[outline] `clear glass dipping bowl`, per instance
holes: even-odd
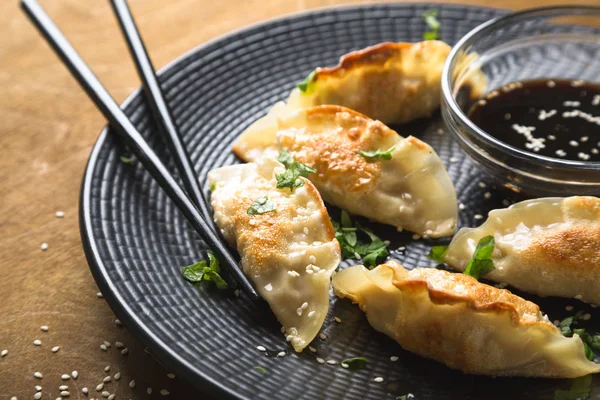
[[[468,108],[472,103],[471,91],[467,82],[474,73],[483,72],[487,79],[487,86],[484,93],[488,93],[511,82],[538,79],[556,79],[579,80],[600,84],[600,7],[565,6],[534,9],[512,14],[492,20],[477,27],[460,40],[452,50],[446,62],[442,76],[442,116],[454,137],[471,159],[507,188],[534,196],[600,195],[600,162],[573,161],[543,156],[508,145],[485,132],[473,123],[467,116]],[[589,139],[600,141],[600,137]]]

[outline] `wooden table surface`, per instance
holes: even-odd
[[[97,296],[98,291],[83,254],[78,225],[78,199],[81,179],[89,153],[105,121],[21,12],[16,0],[0,2],[0,348],[9,352],[0,359],[0,400],[33,398],[36,384],[42,386],[42,399],[58,398],[60,384],[67,384],[72,398],[85,398],[81,388],[88,387],[88,399],[101,397],[95,388],[109,375],[113,380],[103,385],[108,392],[117,394],[117,399],[161,397],[161,390],[169,390],[171,398],[208,398],[180,379],[167,376],[168,372],[144,352],[142,345],[118,322],[105,301]],[[342,1],[314,0],[129,0],[156,67],[162,66],[178,55],[216,36],[257,21],[300,10],[337,4]],[[117,100],[121,101],[140,84],[108,1],[41,0],[42,4]],[[470,0],[462,2],[517,9],[561,3],[547,0]],[[78,379],[61,380],[61,375],[78,371]],[[128,354],[122,355],[115,342],[122,342],[128,349]],[[580,4],[598,5],[600,0],[578,0]],[[112,345],[106,352],[100,348],[105,340]],[[35,371],[43,373],[43,379],[34,378]],[[58,211],[64,212],[63,219],[56,216]],[[41,340],[41,346],[34,345],[34,340]],[[61,346],[57,352],[51,352],[55,346]],[[130,388],[131,380],[135,380],[135,388]],[[47,242],[47,250],[40,249]]]

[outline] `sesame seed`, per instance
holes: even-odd
[[[40,327],[41,331],[46,332],[48,332],[49,329],[48,326],[44,325]]]
[[[107,365],[104,369],[105,372],[109,372],[111,368],[110,365]]]
[[[104,391],[101,393],[102,397],[108,398],[110,395],[111,394],[107,391]]]
[[[325,360],[319,357],[317,357],[316,360],[319,364],[324,364],[325,362]]]
[[[343,363],[340,363],[340,365],[341,367],[346,369],[349,368],[349,365],[345,363],[341,362]]]
[[[396,356],[391,356],[390,359],[393,363],[394,362],[398,360],[400,358]]]
[[[556,140],[556,136],[552,135],[548,135],[547,138],[550,140],[554,140],[552,141]]]
[[[104,383],[101,383],[97,385],[96,388],[97,391],[101,391],[104,387]]]
[[[119,372],[115,374],[114,377],[115,381],[118,381],[121,377],[121,373]]]
[[[309,262],[313,264],[317,263],[316,262],[316,257],[314,255],[310,255],[312,256],[309,256]]]
[[[108,396],[108,400],[115,400],[113,399],[117,396],[115,394],[111,394]]]
[[[111,346],[111,343],[107,341],[104,341],[103,344],[108,348],[112,347]]]
[[[464,210],[466,207],[463,203],[459,203],[459,208],[460,210]]]
[[[103,294],[101,292],[97,292],[97,294],[96,294],[98,298],[103,298]]]
[[[313,310],[309,312],[307,316],[310,318],[314,316],[315,315],[315,311]]]
[[[316,353],[317,351],[314,347],[310,346],[309,347],[309,351],[314,352],[312,353]]]
[[[114,320],[115,325],[119,327],[123,326],[122,325],[122,323],[118,318]]]
[[[61,397],[68,397],[70,396],[70,392],[66,391],[61,391],[60,394]]]
[[[376,377],[372,380],[374,380],[374,382],[380,383],[384,381],[385,380],[381,377]]]
[[[327,338],[327,336],[323,333],[319,333],[319,338],[323,340],[326,340]]]
[[[62,211],[56,211],[55,216],[58,218],[63,218],[65,215],[66,214]]]
[[[42,390],[42,386],[36,385],[35,388],[35,390],[39,392],[40,391]]]
[[[566,311],[571,311],[575,308],[572,306],[567,306],[565,307]]]
[[[148,387],[147,390],[147,394],[150,394],[148,395],[152,394],[152,390],[153,391],[151,387]]]
[[[308,302],[304,302],[301,306],[301,307],[304,311],[307,307],[308,309]]]
[[[576,141],[573,140],[569,141],[569,145],[574,146],[572,147],[576,147],[580,144]]]
[[[37,339],[33,341],[33,344],[36,346],[41,346],[42,342],[41,344],[41,340]]]
[[[556,150],[555,153],[557,155],[560,157],[565,157],[567,153],[564,150],[560,149],[558,150]]]
[[[580,142],[586,142],[590,139],[589,138],[588,136],[585,136],[580,138]]]
[[[100,348],[102,351],[107,351],[107,346],[103,344],[102,345],[101,343]]]
[[[553,87],[557,86],[555,85],[557,84],[553,81],[551,80],[547,82],[547,86],[552,88]]]
[[[106,376],[103,380],[104,383],[106,383],[110,382],[112,378],[110,377],[112,376]]]
[[[37,392],[36,394],[35,392],[34,399],[37,400],[41,399],[42,395],[42,393],[41,392]]]
[[[285,357],[286,354],[285,351],[280,351],[277,355],[277,357]]]
[[[8,353],[8,351],[9,350],[5,349],[1,351],[0,354],[1,357],[5,357]]]
[[[166,396],[170,394],[170,392],[168,390],[164,389],[163,389],[160,391],[161,395]]]
[[[296,271],[290,270],[286,273],[289,273],[287,274],[293,277],[298,277],[301,275]]]
[[[412,239],[414,240],[416,240],[420,239],[420,235],[416,234],[413,234]]]
[[[78,371],[72,371],[71,376],[74,378],[72,379],[77,379],[79,375],[78,376]]]
[[[70,378],[71,377],[67,374],[63,374],[61,377],[62,380],[69,380]]]
[[[332,365],[338,364],[337,363],[337,361],[335,360],[329,359],[331,360],[327,360],[327,364]]]
[[[84,394],[88,394],[89,391],[87,387],[83,387],[82,389],[82,393]]]
[[[479,182],[478,185],[480,188],[485,188],[487,185],[483,182]]]
[[[42,373],[38,372],[35,372],[34,375],[35,378],[39,379],[43,379],[43,377]]]
[[[450,163],[454,163],[458,161],[458,158],[454,157],[450,157],[449,160]]]
[[[485,192],[484,194],[484,198],[486,199],[490,199],[491,197],[491,193],[489,192]]]
[[[128,348],[123,348],[125,349],[121,350],[121,354],[124,355],[128,354]]]
[[[577,294],[579,295],[574,296],[575,299],[580,300],[582,299],[582,295],[581,294]]]
[[[590,320],[591,318],[591,314],[589,313],[587,313],[583,315],[582,319],[585,320]]]
[[[257,350],[262,352],[266,352],[266,348],[263,346],[260,345],[256,347]]]
[[[234,295],[237,297],[239,297],[240,292],[239,289],[237,289],[234,291]]]
[[[45,243],[45,242],[41,244],[40,248],[42,251],[46,251],[48,248],[48,243]]]
[[[17,400],[19,399],[15,396],[11,397],[11,400]]]
[[[579,152],[578,154],[578,158],[582,159],[582,160],[586,161],[590,159],[590,155],[587,154],[582,152]]]
[[[340,318],[336,316],[337,317],[334,317],[335,322],[340,323],[342,322]]]
[[[61,391],[68,390],[68,385],[61,385],[60,387],[59,385],[59,390]]]
[[[135,388],[136,382],[135,384],[135,380],[131,380],[129,383],[129,387],[131,388]]]
[[[123,343],[121,342],[117,342],[119,341],[115,342],[115,347],[119,349],[121,349],[125,347]]]
[[[304,234],[308,234],[309,232],[308,228],[306,227],[304,227],[303,230]]]
[[[270,292],[270,290],[271,292],[273,288],[271,283],[270,283],[265,286],[264,287],[265,290]]]
[[[297,308],[296,312],[298,316],[301,316],[303,312],[303,309],[301,308]]]
[[[474,219],[478,220],[483,218],[484,217],[480,214],[476,214],[475,216],[474,214]]]

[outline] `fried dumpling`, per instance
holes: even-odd
[[[386,42],[344,55],[335,67],[327,68],[318,68],[300,85],[291,92],[287,105],[293,108],[305,108],[318,105],[331,104],[345,106],[387,124],[402,123],[428,116],[439,107],[441,96],[441,75],[444,63],[451,49],[449,45],[440,41],[425,41],[417,43],[396,43]]]
[[[234,152],[243,159],[251,161],[265,154],[275,157],[282,150],[288,150],[296,160],[316,168],[318,172],[308,177],[315,184],[324,200],[357,215],[431,237],[450,236],[455,229],[458,211],[455,190],[443,163],[431,147],[415,137],[404,138],[383,124],[344,107],[328,105],[300,110],[286,117],[274,119],[273,125],[266,125],[259,129],[248,131],[240,137],[233,147]],[[357,152],[378,150],[385,152],[391,149],[390,159],[365,157]]]
[[[330,276],[341,261],[341,251],[322,199],[311,182],[306,179],[304,185],[291,190],[277,190],[275,174],[283,172],[285,167],[274,159],[265,158],[256,163],[228,166],[213,170],[207,175],[212,189],[211,200],[215,221],[227,241],[239,251],[244,272],[254,283],[261,296],[268,302],[276,317],[285,329],[286,338],[298,352],[303,350],[318,333],[327,314],[329,302]]]
[[[585,302],[600,304],[600,199],[593,197],[584,197],[577,196],[564,198],[543,198],[524,201],[506,208],[491,211],[486,222],[477,228],[462,228],[453,239],[446,254],[445,261],[456,270],[464,270],[480,238],[489,235],[495,236],[495,250],[491,257],[496,269],[485,275],[485,278],[506,283],[524,291],[544,296],[556,296],[579,299]]]
[[[349,267],[333,276],[334,291],[340,298],[348,298],[360,305],[372,327],[396,340],[404,349],[425,357],[436,360],[466,373],[499,376],[517,376],[559,378],[572,378],[600,372],[600,365],[588,360],[585,355],[584,344],[578,336],[566,337],[541,313],[538,306],[511,293],[479,282],[470,276],[429,268],[416,268],[408,272],[397,262],[391,261],[370,271],[362,266]]]

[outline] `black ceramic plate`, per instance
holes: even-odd
[[[552,399],[555,389],[570,387],[566,380],[493,378],[468,376],[402,350],[396,343],[371,328],[359,308],[333,297],[330,311],[322,330],[327,340],[316,339],[313,345],[318,352],[294,353],[286,343],[276,321],[268,309],[255,306],[242,295],[190,286],[180,278],[180,268],[198,260],[206,247],[141,165],[126,166],[118,158],[125,151],[108,128],[103,131],[94,148],[83,181],[81,204],[81,230],[86,253],[95,278],[115,313],[152,351],[160,361],[201,388],[222,397],[269,399],[384,399],[412,393],[419,399]],[[160,74],[163,86],[201,180],[215,167],[239,162],[230,151],[231,142],[253,121],[264,114],[273,103],[281,99],[316,66],[334,65],[342,54],[384,41],[420,41],[426,28],[420,16],[430,5],[391,4],[328,9],[285,17],[241,30],[203,45],[175,61]],[[480,184],[488,181],[445,132],[439,116],[395,129],[402,134],[418,136],[433,146],[446,164],[464,208],[460,213],[460,225],[478,225],[490,209],[501,207],[508,194]],[[439,5],[443,40],[451,44],[477,25],[506,12],[498,10],[454,5]],[[385,226],[370,224],[380,236],[391,241],[392,255],[407,267],[435,267],[425,256],[433,242],[413,240],[409,233],[399,234]],[[123,105],[129,117],[165,161],[173,167],[162,140],[157,136],[140,90],[135,92]],[[537,301],[554,320],[566,317],[565,305],[574,305],[577,309],[588,309],[577,301],[525,297]],[[367,369],[353,372],[336,365],[318,364],[316,356],[337,361],[360,355],[368,359]],[[273,357],[279,350],[288,352],[287,357]],[[255,350],[260,344],[270,351],[266,354]],[[373,382],[375,377],[384,377],[383,383]],[[391,362],[389,356],[399,356],[399,361]],[[266,369],[266,375],[258,370],[257,365]],[[342,319],[341,323],[334,322],[334,315]]]

